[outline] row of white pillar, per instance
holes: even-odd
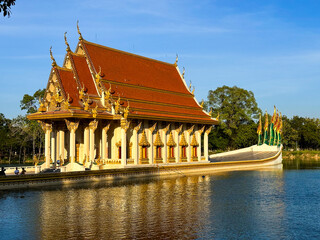
[[[49,168],[51,163],[59,159],[64,160],[66,156],[65,151],[65,130],[53,130],[52,124],[44,123],[42,125],[45,132],[45,163],[47,168]],[[87,127],[84,127],[84,153],[87,163],[94,161],[95,155],[95,130],[97,129],[98,121],[94,120],[89,123]],[[79,125],[79,122],[73,122],[66,120],[66,124],[70,133],[69,150],[69,157],[70,163],[74,163],[76,156],[76,131]],[[202,159],[201,148],[201,139],[202,131],[199,130],[195,131],[197,141],[199,145],[197,148],[197,153],[198,161],[205,160],[203,161],[208,161],[208,135],[211,130],[212,129],[204,131],[204,159]],[[129,124],[125,125],[126,121],[121,122],[121,165],[127,165],[127,131]],[[133,134],[132,138],[133,142],[132,155],[135,164],[139,164],[139,132],[141,124],[133,129]],[[101,155],[101,159],[105,160],[109,157],[107,153],[108,146],[107,135],[110,125],[108,124],[102,128]],[[154,159],[154,144],[153,133],[149,129],[148,137],[150,142],[150,146],[148,152],[149,163],[152,164]],[[165,129],[164,131],[163,138],[164,141],[163,162],[166,163],[168,158],[167,145],[168,136]],[[179,133],[175,137],[176,146],[175,149],[175,154],[176,162],[179,162],[180,154],[181,156],[179,143],[181,137]],[[191,133],[186,132],[187,136],[186,136],[188,145],[187,150],[187,161],[191,162]]]

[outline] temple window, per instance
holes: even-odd
[[[168,146],[168,153],[169,159],[172,158],[176,157],[174,155],[174,151],[176,144],[173,139],[173,135],[171,131],[170,133],[167,144]]]
[[[118,152],[118,159],[121,159],[121,139],[120,141],[116,143],[116,145]]]
[[[154,143],[155,149],[155,155],[156,159],[162,159],[162,155],[161,154],[163,143],[162,143],[159,131],[157,131],[157,132]]]
[[[147,163],[148,155],[148,148],[150,145],[148,141],[147,142],[147,138],[144,130],[143,130],[139,144],[140,148],[140,157],[141,163]]]
[[[197,148],[199,144],[198,143],[196,139],[195,134],[193,134],[192,139],[190,144],[192,148],[191,149],[191,154],[192,154],[191,156],[193,160],[196,160],[197,158]]]
[[[185,138],[185,136],[183,132],[181,135],[181,139],[179,144],[181,148],[180,147],[181,151],[180,156],[181,160],[180,158],[181,161],[185,160],[186,162],[187,156],[187,148],[188,144]]]

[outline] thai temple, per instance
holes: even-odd
[[[79,41],[73,53],[70,48],[65,35],[65,41],[67,48],[66,55],[62,66],[58,66],[50,50],[52,66],[44,97],[40,102],[38,112],[27,116],[31,120],[38,120],[45,133],[45,161],[43,168],[55,167],[58,165],[67,166],[66,171],[78,171],[86,168],[95,169],[102,169],[135,166],[145,166],[167,164],[189,164],[195,162],[208,162],[208,135],[211,131],[213,125],[218,124],[218,119],[211,117],[211,113],[204,111],[203,104],[198,102],[194,95],[194,89],[187,85],[184,78],[177,65],[178,59],[173,63],[168,63],[103,46],[84,40],[78,28]]]

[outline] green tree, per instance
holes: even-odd
[[[6,16],[10,17],[11,13],[11,6],[15,5],[15,1],[17,0],[0,0],[0,12],[4,12],[3,13],[4,18]]]
[[[38,89],[32,96],[28,94],[26,94],[24,95],[22,100],[20,102],[20,106],[21,110],[27,110],[27,112],[28,114],[37,112],[37,110],[39,106],[39,98],[43,98],[45,93],[45,89]]]
[[[283,116],[282,119],[283,123],[282,138],[282,142],[285,149],[296,149],[296,145],[298,144],[299,138],[299,134],[298,130],[294,128],[291,120],[285,116]]]
[[[256,131],[252,130],[258,126],[252,120],[258,120],[259,114],[262,111],[258,108],[253,92],[234,86],[234,87],[223,86],[218,88],[215,90],[209,90],[207,105],[209,109],[212,108],[214,112],[220,114],[220,122],[219,131],[223,133],[222,137],[227,137],[228,141],[228,146],[232,148],[237,148],[241,146],[247,145],[253,141],[251,141],[254,137],[256,140]],[[244,143],[244,139],[251,139],[247,144]],[[245,133],[245,129],[250,129],[249,133]],[[241,134],[245,134],[245,136],[241,136]]]
[[[43,145],[43,134],[42,130],[40,126],[37,121],[25,119],[27,126],[26,133],[30,135],[32,140],[32,153],[34,157],[36,154],[36,143],[38,143],[38,146],[39,154],[38,158],[40,158],[42,145]],[[32,96],[28,94],[25,94],[20,102],[21,111],[22,110],[26,110],[28,114],[37,112],[37,110],[39,106],[39,98],[43,98],[45,93],[45,89],[38,89]]]
[[[9,128],[11,120],[5,118],[4,114],[0,113],[0,160],[1,160],[4,158],[8,151],[8,142],[10,134],[10,130]]]

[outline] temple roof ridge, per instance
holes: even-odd
[[[110,47],[95,43],[82,39],[81,41],[85,43],[93,45],[97,47],[99,47],[113,51],[124,54],[129,55],[134,57],[138,57],[143,59],[153,61],[164,64],[171,66],[176,68],[176,65],[174,63],[170,63],[155,59],[144,56],[129,52],[122,50],[117,49]]]

